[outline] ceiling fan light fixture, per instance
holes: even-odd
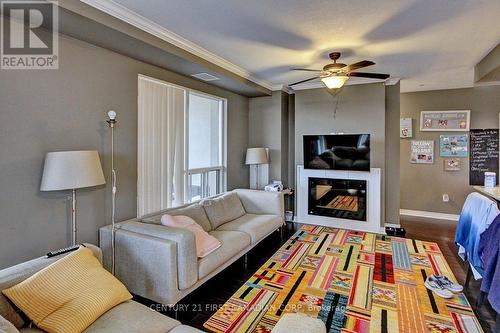
[[[325,77],[321,78],[321,81],[325,84],[328,89],[337,89],[342,87],[348,79],[350,77],[346,76],[340,75],[339,76],[335,75]]]

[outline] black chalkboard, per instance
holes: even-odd
[[[470,185],[477,185],[484,186],[484,172],[497,172],[497,185],[498,183],[499,155],[499,129],[472,129],[470,132],[470,160],[469,181]]]

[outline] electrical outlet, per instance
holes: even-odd
[[[443,193],[442,200],[444,202],[449,202],[449,195],[445,193],[444,195]]]

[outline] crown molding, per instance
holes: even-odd
[[[285,84],[275,84],[277,85],[273,85],[271,90],[274,91],[283,91],[289,94],[294,94],[294,89]]]
[[[500,85],[500,81],[489,81],[485,82],[476,82],[470,87],[480,87],[491,86],[495,86]]]
[[[123,21],[129,24],[165,41],[190,53],[206,60],[231,72],[270,90],[279,90],[269,82],[252,76],[250,72],[192,42],[154,22],[115,2],[110,0],[79,0],[82,2],[105,13]]]
[[[154,22],[119,4],[111,0],[79,0],[82,2],[98,10],[146,32],[158,38],[194,55],[203,59],[254,83],[272,91],[284,91],[291,94],[298,90],[325,88],[321,81],[305,83],[292,88],[285,84],[272,84],[271,82],[254,77],[250,72],[239,66],[211,52],[197,44],[173,32]],[[354,85],[384,82],[384,80],[379,80],[356,78],[356,81],[348,80],[345,85]],[[391,78],[385,80],[385,85],[393,85],[400,81],[400,78]]]
[[[401,78],[397,77],[391,77],[386,80],[385,81],[385,85],[395,85],[401,81]]]

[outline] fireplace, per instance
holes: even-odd
[[[329,217],[354,220],[359,221],[367,221],[367,181],[363,180],[324,178],[308,177],[308,214]]]
[[[329,227],[376,233],[381,233],[382,213],[382,201],[381,168],[371,168],[369,172],[337,170],[324,170],[306,169],[301,165],[297,165],[297,213],[295,220],[300,223]],[[344,203],[333,202],[335,194],[339,196],[344,196]],[[358,199],[349,198],[354,196]],[[328,197],[333,197],[328,201]],[[348,200],[351,200],[350,206]],[[315,185],[323,185],[318,187]]]

